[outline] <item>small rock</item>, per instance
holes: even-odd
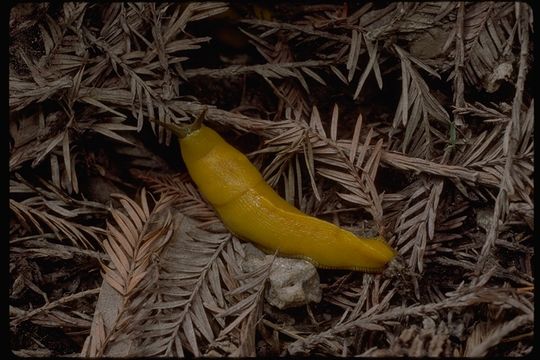
[[[498,65],[493,71],[486,79],[484,83],[484,87],[488,93],[494,93],[500,88],[502,81],[510,81],[513,71],[512,63],[506,62]]]
[[[312,264],[304,260],[300,260],[284,258],[276,258],[273,265],[270,276],[270,286],[266,298],[269,303],[281,309],[301,306],[310,302],[320,302],[322,294],[318,272]]]
[[[265,299],[272,305],[280,309],[296,307],[304,305],[310,302],[320,302],[322,295],[318,273],[316,269],[312,264],[305,260],[276,257],[272,266],[269,278],[269,287],[265,295]],[[266,255],[258,249],[252,244],[246,243],[244,245],[246,256],[242,265],[242,269],[247,272],[254,270],[272,260],[272,255]]]
[[[251,266],[254,265],[250,260],[255,259],[264,260],[267,255],[262,251],[251,243],[244,242],[242,245],[244,249],[245,255],[244,262],[242,265],[243,270],[247,272],[253,271],[257,268]],[[261,265],[257,265],[257,267],[259,266]],[[246,266],[246,268],[243,267]]]
[[[482,209],[477,209],[476,214],[476,219],[477,225],[485,231],[488,233],[491,226],[492,219],[494,210],[491,208],[480,208]]]

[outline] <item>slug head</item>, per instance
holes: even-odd
[[[197,117],[193,123],[189,125],[183,126],[177,124],[171,123],[167,123],[154,119],[149,119],[149,120],[157,123],[169,130],[179,137],[180,140],[188,136],[202,127],[202,123],[209,108],[205,107]]]

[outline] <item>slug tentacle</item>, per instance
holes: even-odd
[[[189,125],[182,126],[174,123],[166,123],[157,119],[149,118],[150,121],[157,123],[169,130],[178,136],[179,139],[182,139],[191,134],[195,131],[201,128],[203,119],[204,119],[209,108],[205,107],[197,117],[193,123]]]

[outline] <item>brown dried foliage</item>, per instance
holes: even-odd
[[[190,3],[108,3],[21,4],[12,8],[10,20],[9,128],[10,140],[10,326],[12,351],[19,356],[277,356],[300,355],[365,356],[522,356],[532,351],[533,318],[534,100],[530,90],[532,11],[526,4],[505,2],[457,3],[274,4]],[[245,253],[241,242],[226,230],[184,171],[172,135],[153,121],[186,123],[207,107],[206,122],[249,157],[276,190],[303,211],[361,232],[366,218],[372,233],[383,234],[400,255],[383,274],[321,271],[322,303],[280,312],[264,302],[270,263],[248,274],[241,266]],[[60,336],[45,331],[53,327]]]

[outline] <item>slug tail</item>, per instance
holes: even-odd
[[[376,274],[381,273],[384,271],[385,267],[372,268],[362,267],[331,267],[327,266],[315,265],[319,268],[329,270],[342,270],[357,271],[367,273],[372,273]]]

